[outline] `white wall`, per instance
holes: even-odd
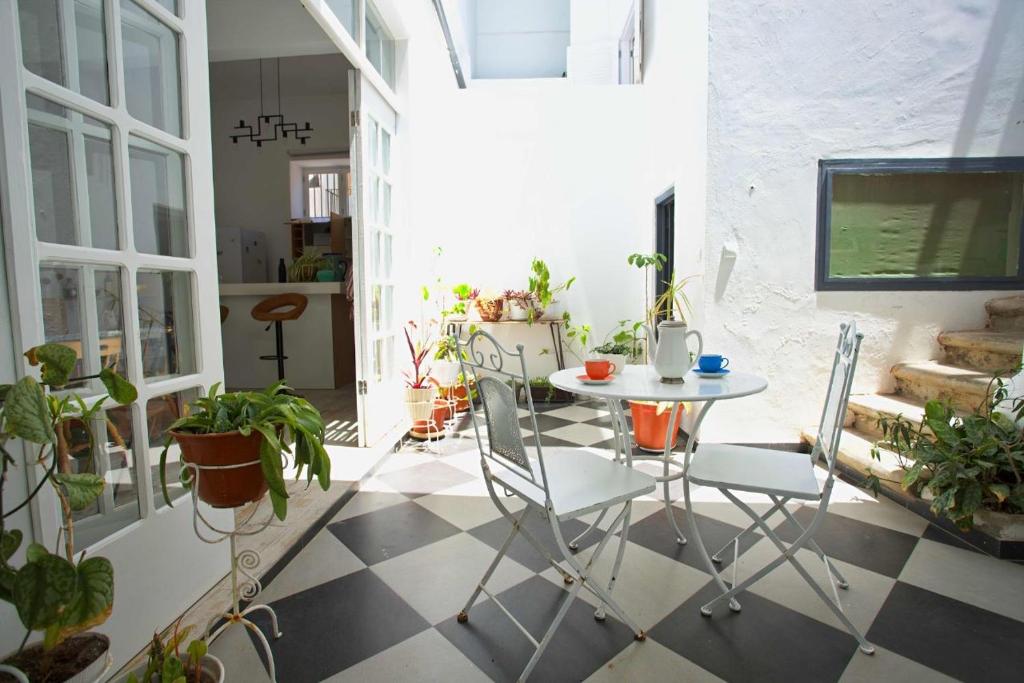
[[[569,44],[569,0],[518,0],[511,2],[504,0],[476,0],[475,17],[475,42],[472,61],[472,77],[476,79],[539,78],[560,78],[566,69],[566,49]]]
[[[813,283],[817,160],[832,157],[941,157],[1024,155],[1024,2],[995,0],[814,3],[789,0],[767,3],[712,3],[710,21],[710,104],[704,325],[707,349],[730,356],[733,367],[767,374],[770,388],[761,396],[720,405],[710,413],[706,438],[795,441],[799,428],[817,422],[838,322],[854,317],[865,337],[855,390],[869,392],[890,387],[889,369],[896,360],[937,358],[936,333],[943,329],[981,327],[984,322],[983,302],[999,292],[815,293]],[[730,274],[719,261],[725,244],[739,245],[739,256]]]
[[[416,31],[409,43],[407,115],[399,125],[410,153],[411,229],[424,283],[431,281],[431,248],[441,245],[446,255],[438,270],[448,282],[465,281],[492,291],[526,287],[531,257],[545,258],[556,281],[575,274],[578,284],[564,299],[576,320],[592,324],[601,337],[620,319],[642,316],[643,276],[625,263],[629,253],[653,249],[654,198],[679,178],[680,234],[687,234],[682,221],[700,220],[703,213],[704,131],[706,92],[706,12],[701,3],[649,2],[650,11],[662,16],[650,41],[664,48],[663,56],[651,61],[649,83],[643,86],[573,86],[565,80],[473,83],[466,90],[457,90],[435,16],[409,9],[409,23]],[[520,340],[533,350],[552,346],[545,327],[524,332]],[[534,375],[548,374],[554,361],[545,355],[530,366]]]
[[[257,229],[266,235],[271,280],[276,278],[278,258],[290,263],[290,228],[284,224],[291,216],[289,174],[290,154],[310,154],[327,151],[347,153],[349,145],[347,82],[348,63],[340,55],[282,58],[282,108],[286,119],[303,124],[308,120],[315,131],[304,146],[290,138],[264,143],[261,148],[244,139],[235,144],[229,138],[241,118],[251,124],[259,111],[255,61],[215,62],[210,65],[214,182],[217,226]],[[273,85],[276,68],[272,59],[264,62],[264,88],[268,114],[277,108]]]
[[[568,77],[575,83],[600,84],[617,84],[619,80],[619,43],[636,0],[571,0],[570,44],[567,56]]]

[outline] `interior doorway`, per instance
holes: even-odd
[[[660,273],[656,274],[655,291],[656,299],[664,294],[673,278],[674,274],[675,237],[674,222],[674,188],[669,188],[655,199],[655,251],[665,256],[666,260]],[[662,320],[668,316],[667,311],[661,315]]]

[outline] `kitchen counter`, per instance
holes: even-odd
[[[286,293],[297,293],[307,296],[307,308],[298,319],[283,322],[285,374],[290,386],[296,389],[335,389],[352,383],[355,378],[355,355],[353,325],[350,315],[351,306],[344,294],[344,283],[336,282],[276,283],[224,283],[219,286],[220,304],[228,308],[228,315],[221,327],[226,385],[233,388],[262,388],[276,381],[276,361],[259,359],[261,355],[274,355],[275,339],[273,327],[266,329],[267,323],[254,320],[251,314],[252,308],[269,296]]]

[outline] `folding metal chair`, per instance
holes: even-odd
[[[490,334],[477,330],[464,342],[456,340],[467,390],[475,383],[486,432],[485,440],[475,406],[471,406],[470,413],[481,456],[481,465],[488,492],[497,508],[512,525],[510,533],[458,616],[459,623],[467,623],[469,610],[482,592],[488,596],[536,648],[519,678],[522,682],[530,675],[581,588],[591,591],[604,605],[595,612],[596,619],[603,620],[605,606],[633,631],[636,639],[643,641],[647,636],[611,596],[625,548],[633,499],[654,491],[656,480],[647,474],[578,448],[549,448],[542,451],[522,345],[517,345],[514,353],[502,347]],[[517,535],[522,535],[562,576],[567,589],[552,622],[539,642],[485,586]],[[585,564],[574,556],[562,534],[559,523],[618,505],[623,506]],[[523,525],[527,518],[536,513],[547,519],[566,570]],[[536,457],[529,457],[521,433],[514,386],[526,387],[526,403],[536,439]],[[617,554],[607,587],[595,580],[590,571],[619,528],[621,532]],[[516,495],[527,504],[517,516],[511,513],[495,490],[498,485],[506,496]]]
[[[841,326],[825,403],[815,445],[810,456],[792,452],[729,445],[701,444],[687,465],[685,478],[687,505],[689,511],[689,485],[693,483],[716,488],[752,519],[753,523],[710,558],[692,516],[688,515],[691,534],[722,593],[701,608],[701,615],[711,616],[714,606],[728,600],[731,610],[739,612],[741,608],[736,596],[788,561],[858,641],[862,652],[873,655],[875,647],[870,644],[844,613],[836,587],[847,589],[850,585],[815,541],[814,536],[825,518],[835,480],[835,463],[853,377],[863,335],[857,333],[855,323],[851,322]],[[757,528],[779,549],[781,555],[741,582],[736,577],[740,541]],[[832,592],[830,597],[796,558],[796,551],[804,546],[812,550],[823,563]],[[766,522],[778,511],[800,532],[798,538],[787,546]],[[785,506],[790,500],[818,500],[817,512],[805,528]],[[760,516],[735,495],[735,491],[767,494],[773,505]],[[726,584],[714,566],[731,545],[734,553],[732,587]],[[823,455],[827,468],[827,476],[820,488],[816,478],[814,465]]]

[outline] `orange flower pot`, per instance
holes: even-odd
[[[644,451],[660,452],[664,451],[666,435],[671,408],[657,414],[657,404],[636,402],[630,401],[630,407],[632,418],[634,436],[638,446]],[[685,406],[680,406],[675,421],[673,432],[672,447],[675,448],[677,444],[681,419],[685,410]]]

